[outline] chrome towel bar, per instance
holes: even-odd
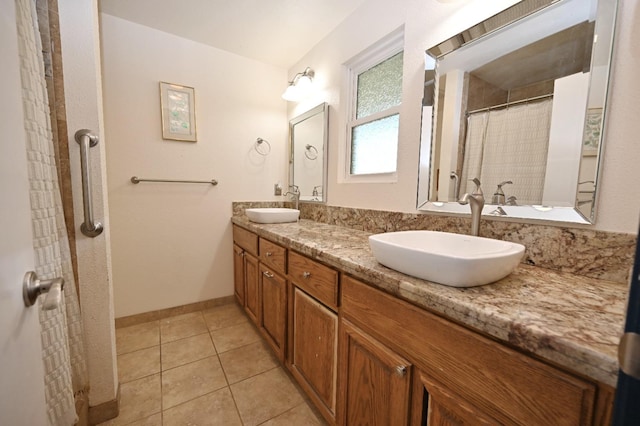
[[[83,234],[92,238],[101,234],[103,230],[103,225],[99,222],[94,222],[91,192],[91,175],[89,167],[89,149],[97,145],[99,141],[98,137],[91,134],[91,131],[87,129],[80,129],[75,134],[75,140],[80,146],[80,155],[82,182],[83,203],[84,211],[84,221],[80,228]]]
[[[175,183],[194,183],[198,184],[201,183],[210,184],[214,186],[218,185],[218,181],[214,179],[210,180],[179,180],[157,179],[145,179],[134,176],[130,179],[132,183],[137,184],[141,182],[152,182]]]

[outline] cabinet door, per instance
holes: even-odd
[[[238,302],[242,306],[244,306],[245,290],[244,258],[244,250],[240,247],[238,245],[234,244],[233,248],[234,252],[233,265],[234,263],[234,294]]]
[[[282,277],[263,265],[260,265],[261,312],[260,328],[267,341],[274,351],[281,362],[284,361],[286,330],[286,280]]]
[[[292,328],[291,332],[292,356],[291,363],[292,373],[310,395],[322,413],[331,422],[335,421],[337,367],[337,358],[338,318],[336,314],[298,288],[293,286]]]
[[[245,251],[244,258],[245,293],[245,310],[254,323],[258,325],[260,316],[260,305],[259,282],[259,276],[258,261],[256,257]]]
[[[497,421],[465,399],[457,395],[443,385],[431,379],[424,372],[416,371],[414,381],[411,425],[425,426],[473,426],[505,424],[505,422]]]
[[[343,405],[339,407],[341,425],[406,425],[409,417],[409,401],[411,366],[403,357],[392,351],[345,320],[341,320],[340,337],[340,401]]]

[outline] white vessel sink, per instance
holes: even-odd
[[[284,208],[252,208],[244,210],[250,221],[267,224],[272,223],[277,223],[296,222],[299,217],[300,211],[296,209]]]
[[[524,254],[525,247],[520,244],[504,241],[458,234],[432,231],[403,231],[378,234],[369,237],[370,246],[376,259],[385,266],[411,276],[454,287],[471,287],[489,284],[507,276],[518,266]]]

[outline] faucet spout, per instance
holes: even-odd
[[[476,189],[470,194],[466,192],[458,202],[463,205],[470,204],[471,216],[472,221],[471,234],[475,236],[479,236],[480,220],[485,202],[482,190],[480,186],[480,182],[478,178],[471,179],[476,185]]]
[[[291,185],[288,187],[292,190],[286,192],[282,195],[285,195],[283,196],[292,195],[292,201],[294,201],[296,210],[300,210],[299,209],[300,191],[298,186],[296,185]]]

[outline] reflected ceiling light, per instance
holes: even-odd
[[[308,66],[302,73],[298,73],[294,76],[293,80],[289,82],[289,85],[285,91],[282,95],[282,98],[288,101],[297,101],[303,98],[307,94],[311,87],[314,75],[315,75],[314,71]]]

